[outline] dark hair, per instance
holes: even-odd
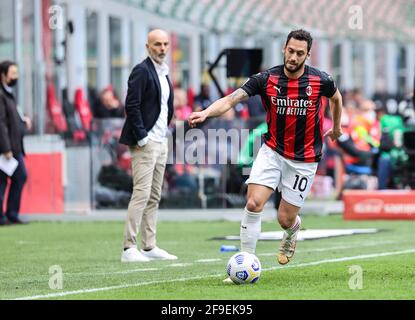
[[[12,66],[16,66],[18,65],[14,62],[9,60],[5,60],[5,61],[0,62],[0,75],[3,74],[6,76],[7,76],[9,69]]]
[[[313,40],[311,35],[308,31],[301,29],[297,30],[294,30],[289,33],[287,37],[286,44],[287,45],[290,39],[293,38],[297,40],[304,41],[308,42],[307,43],[307,49],[309,53],[310,51],[312,46],[312,42]]]

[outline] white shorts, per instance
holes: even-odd
[[[289,203],[301,208],[310,191],[313,180],[318,166],[318,162],[309,163],[286,159],[265,144],[263,144],[259,151],[254,163],[249,177],[245,183],[262,185],[282,192],[282,198]]]

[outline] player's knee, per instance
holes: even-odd
[[[292,227],[293,223],[294,225],[295,220],[291,219],[286,216],[282,215],[279,211],[278,217],[278,221],[280,225],[283,229],[287,229],[291,227]]]
[[[248,198],[246,205],[246,209],[249,211],[254,212],[258,212],[262,211],[263,207],[263,203],[262,205],[260,202],[253,198]]]

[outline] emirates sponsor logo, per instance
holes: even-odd
[[[296,107],[307,108],[312,107],[313,102],[311,101],[313,100],[296,99],[292,99],[288,97],[281,97],[281,98],[272,96],[271,99],[272,104],[273,104],[279,107]]]
[[[281,97],[281,98],[272,96],[271,99],[271,103],[277,107],[277,114],[282,115],[306,116],[308,108],[312,107],[313,103],[312,100],[296,99],[292,99],[288,97]]]

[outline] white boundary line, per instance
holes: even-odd
[[[98,288],[84,289],[41,295],[30,296],[17,298],[14,300],[27,300],[44,299],[60,297],[87,293],[98,292],[121,289],[156,284],[164,283],[179,282],[209,278],[218,277],[223,277],[224,273],[211,275],[184,278],[180,278],[168,280],[153,281],[130,284],[125,284],[113,286]],[[415,249],[402,250],[404,251],[387,252],[345,257],[330,259],[326,259],[312,262],[296,264],[286,266],[274,267],[261,270],[264,271],[269,271],[284,268],[295,268],[300,267],[313,266],[327,263],[331,263],[349,261],[353,260],[374,258],[395,255],[415,253]]]
[[[110,274],[112,275],[119,274],[126,274],[140,272],[154,271],[158,271],[160,269],[158,268],[143,268],[141,269],[132,269],[128,270],[111,272]],[[105,273],[64,273],[64,276],[68,276],[66,275],[73,276],[85,276],[104,275],[108,275],[109,273],[107,272]]]
[[[354,248],[361,247],[377,246],[383,244],[387,244],[400,243],[396,241],[381,241],[379,242],[367,243],[360,245],[340,246],[319,248],[305,249],[296,251],[297,254],[300,253],[319,252],[337,250],[350,249]],[[140,269],[132,269],[123,271],[119,271],[100,273],[65,273],[65,277],[67,275],[71,276],[76,275],[84,276],[86,275],[90,276],[99,275],[105,275],[112,274],[110,275],[121,274],[127,274],[139,272],[152,271],[158,271],[164,268],[142,268]],[[191,266],[195,263],[215,263],[230,259],[227,256],[226,258],[206,259],[195,260],[194,263],[189,262],[187,263],[176,263],[167,265],[164,267],[184,267]],[[271,253],[265,253],[257,254],[258,257],[263,256],[276,256],[276,251]]]
[[[382,244],[386,244],[403,243],[396,241],[382,241],[378,242],[368,242],[364,244],[343,246],[324,247],[320,248],[302,249],[296,250],[296,253],[325,252],[326,251],[339,250],[373,246],[377,246]],[[111,275],[124,274],[128,274],[141,272],[152,271],[158,271],[164,268],[151,267],[153,268],[144,268],[132,269],[121,271],[111,271],[96,273],[89,272],[71,273],[64,273],[65,276],[99,276],[111,274]],[[178,265],[177,264],[167,265],[163,267],[184,267],[193,265],[195,263],[215,263],[220,262],[229,258],[228,256],[224,258],[204,259],[195,260],[194,263],[189,262]],[[272,252],[270,253],[261,253],[257,254],[258,257],[265,256],[275,256],[277,252]],[[8,274],[12,272],[4,272],[0,271],[0,274]]]
[[[213,259],[200,259],[195,261],[195,263],[203,263],[218,262],[223,260],[220,258],[215,258]]]

